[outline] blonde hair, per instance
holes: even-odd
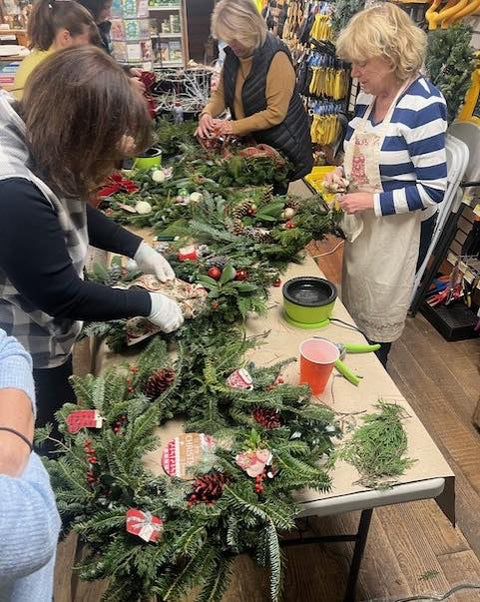
[[[385,2],[362,11],[353,17],[348,24],[340,33],[336,43],[337,55],[341,58],[350,62],[354,60],[363,60],[376,57],[382,57],[391,63],[395,71],[395,75],[399,81],[406,81],[420,70],[424,60],[427,40],[426,35],[411,19],[402,9],[391,3]]]
[[[252,0],[221,0],[216,6],[212,14],[212,34],[215,39],[220,39],[228,44],[234,40],[238,42],[250,50],[254,50],[262,46],[266,40],[267,32],[266,23],[259,13]]]

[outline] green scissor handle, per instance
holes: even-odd
[[[361,353],[374,352],[380,349],[380,344],[376,344],[372,345],[368,344],[350,344],[346,343],[344,346],[346,352],[351,353]]]
[[[335,367],[338,371],[343,376],[351,383],[356,386],[358,386],[361,380],[357,375],[352,372],[342,360],[339,359],[335,361]]]

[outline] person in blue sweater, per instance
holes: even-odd
[[[379,358],[386,364],[391,343],[400,337],[405,324],[417,263],[422,222],[433,216],[443,199],[447,181],[445,134],[447,125],[445,100],[440,92],[420,73],[426,50],[426,35],[400,7],[386,2],[363,11],[354,16],[339,36],[336,45],[338,56],[352,63],[352,76],[358,80],[361,90],[358,96],[354,116],[347,129],[344,147],[345,153],[343,169],[349,184],[348,192],[340,198],[340,205],[345,213],[344,222],[345,242],[342,286],[342,300],[359,327],[370,341],[380,343]]]
[[[13,337],[9,337],[0,329],[0,602],[51,602],[53,595],[53,575],[57,542],[60,528],[60,520],[48,475],[40,459],[32,450],[32,444],[35,410],[35,398],[31,357]]]

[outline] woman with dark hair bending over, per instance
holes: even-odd
[[[67,381],[72,372],[72,348],[81,329],[81,320],[108,320],[144,316],[167,333],[176,329],[184,322],[178,303],[161,294],[137,290],[119,290],[81,279],[88,245],[134,258],[142,272],[155,274],[162,281],[174,278],[174,272],[166,260],[139,237],[116,225],[87,202],[117,162],[124,158],[125,139],[132,139],[137,152],[149,146],[150,122],[143,99],[132,89],[123,70],[102,50],[89,46],[59,51],[44,61],[29,77],[21,103],[17,106],[10,104],[8,94],[0,96],[0,328],[17,338],[32,356],[37,394],[37,425],[53,422],[53,413],[74,395]]]

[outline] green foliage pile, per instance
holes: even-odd
[[[415,462],[410,458],[405,456],[408,446],[407,436],[401,420],[405,417],[405,411],[401,406],[380,400],[376,406],[379,411],[363,416],[364,424],[354,432],[350,440],[346,442],[344,448],[338,452],[338,456],[352,464],[357,469],[361,476],[360,482],[367,487],[376,488],[385,488],[391,486]]]

